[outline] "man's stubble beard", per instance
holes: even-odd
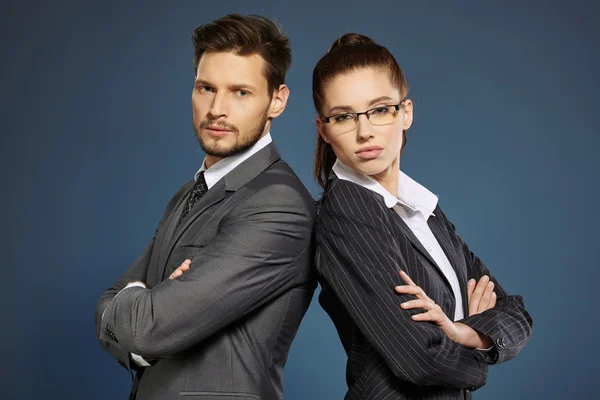
[[[204,126],[208,125],[208,121],[203,121],[198,127],[194,127],[198,141],[202,149],[207,155],[215,157],[224,158],[239,154],[249,149],[261,138],[268,121],[267,111],[266,110],[259,123],[250,129],[249,135],[241,142],[237,140],[231,147],[227,148],[221,147],[218,141],[212,145],[209,145],[203,141],[200,133]],[[236,140],[240,138],[238,128],[231,125],[227,125],[228,129],[232,129],[232,134],[236,136]]]

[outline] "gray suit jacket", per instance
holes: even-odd
[[[101,297],[96,309],[96,332],[101,345],[126,369],[138,369],[130,398],[145,399],[169,399],[204,400],[283,399],[282,373],[290,346],[314,293],[316,279],[311,270],[313,231],[315,208],[313,199],[287,164],[282,160],[272,143],[245,161],[213,186],[198,202],[176,230],[176,224],[193,181],[183,186],[168,204],[155,236],[142,254],[119,279]],[[151,367],[139,368],[129,360],[131,352],[154,360]],[[167,278],[187,258],[193,260],[190,269],[174,281]],[[130,281],[145,281],[150,289],[134,287],[120,292]]]

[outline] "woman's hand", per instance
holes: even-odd
[[[483,275],[480,279],[476,286],[475,278],[468,281],[468,308],[469,316],[479,314],[489,309],[493,308],[496,304],[497,296],[493,289],[494,289],[494,284],[487,275]]]
[[[427,311],[424,313],[412,315],[411,318],[416,321],[427,321],[436,323],[450,339],[469,348],[487,348],[491,346],[491,339],[487,336],[480,334],[467,325],[457,322],[452,322],[435,302],[427,296],[421,288],[414,283],[404,271],[400,271],[400,276],[408,285],[396,286],[395,291],[401,294],[411,294],[416,296],[417,300],[411,300],[401,304],[402,308],[407,310],[417,308],[422,308]],[[487,310],[495,305],[495,298],[487,288],[493,289],[493,285],[488,285],[489,278],[486,276],[481,279],[477,286],[480,290],[476,290],[474,284],[469,285],[469,306],[471,310],[471,301],[473,301],[473,309],[476,314]]]
[[[433,322],[438,325],[447,336],[455,342],[459,342],[460,336],[460,330],[446,315],[442,310],[440,306],[435,303],[432,299],[428,297],[420,287],[416,285],[404,271],[400,271],[400,277],[408,284],[395,287],[396,292],[400,294],[410,294],[416,296],[417,300],[412,300],[402,303],[401,307],[406,310],[421,308],[426,310],[426,312],[412,315],[411,318],[415,321],[421,322],[426,321]]]

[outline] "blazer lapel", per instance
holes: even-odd
[[[428,220],[428,224],[433,233],[449,261],[457,276],[463,301],[463,312],[465,317],[468,317],[467,274],[465,259],[462,252],[454,247],[452,238],[445,224],[443,214],[437,206],[434,212],[435,216],[431,216]]]
[[[405,237],[406,237],[415,249],[433,265],[447,286],[450,288],[451,286],[445,275],[438,265],[432,257],[412,231],[396,211],[392,209],[391,211],[394,213],[396,221]]]

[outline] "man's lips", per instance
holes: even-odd
[[[205,129],[210,130],[218,132],[232,132],[232,130],[224,127],[218,126],[209,125],[204,128]]]

